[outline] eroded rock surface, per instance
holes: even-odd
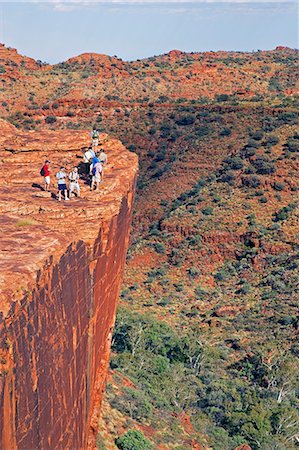
[[[100,144],[108,153],[109,163],[99,192],[90,192],[89,187],[81,180],[82,197],[59,203],[56,199],[56,182],[51,189],[51,194],[44,192],[41,187],[43,180],[39,173],[44,159],[50,158],[52,179],[62,163],[68,170],[82,161],[82,149],[89,144],[89,133],[80,131],[44,132],[19,132],[6,122],[0,121],[0,155],[1,175],[0,203],[1,217],[0,298],[1,322],[0,446],[5,449],[82,448],[93,445],[92,425],[98,411],[105,380],[110,348],[111,330],[114,324],[116,305],[128,242],[137,166],[137,156],[127,151],[118,141],[101,134]]]

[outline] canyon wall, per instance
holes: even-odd
[[[5,235],[12,238],[9,242],[1,240],[1,254],[0,267],[5,283],[1,293],[2,314],[0,329],[1,342],[0,415],[0,442],[3,449],[71,449],[92,448],[94,443],[93,431],[96,427],[109,359],[112,330],[114,324],[117,302],[128,243],[137,166],[137,157],[126,151],[118,141],[111,140],[106,136],[104,142],[109,151],[109,158],[114,160],[113,166],[107,167],[105,178],[106,189],[99,193],[91,193],[83,186],[83,198],[60,204],[45,193],[37,197],[31,186],[32,199],[27,209],[26,220],[30,217],[32,224],[14,227],[22,209],[11,200],[10,212],[0,200],[2,211],[1,222],[8,227]],[[37,152],[28,149],[18,152],[17,147],[8,154],[4,144],[2,165],[15,163],[14,167],[36,157]],[[29,250],[35,263],[32,268],[25,263]],[[59,155],[51,154],[51,144],[46,151],[53,161]],[[76,153],[67,151],[70,162],[76,157]],[[49,208],[42,218],[39,208]]]

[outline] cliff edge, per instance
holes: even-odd
[[[43,180],[38,173],[45,159],[51,159],[52,179],[62,163],[68,170],[82,161],[82,151],[89,143],[89,132],[67,131],[21,132],[6,122],[0,120],[0,164],[2,177],[0,192],[1,229],[0,250],[0,447],[4,449],[25,449],[92,448],[94,443],[93,429],[96,425],[109,359],[111,331],[114,324],[117,301],[128,244],[133,200],[138,164],[136,155],[127,151],[120,142],[104,134],[100,135],[100,146],[107,151],[109,162],[99,192],[90,192],[88,186],[81,182],[82,196],[66,202],[55,201],[56,184],[51,187],[52,195],[41,189]]]

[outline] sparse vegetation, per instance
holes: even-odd
[[[113,382],[107,386],[106,408],[115,413],[110,416],[112,445],[121,448],[190,448],[190,442],[215,450],[232,450],[246,442],[254,450],[295,450],[298,395],[298,346],[295,341],[298,327],[296,234],[297,212],[296,159],[299,148],[297,101],[295,93],[295,66],[298,55],[296,51],[289,49],[267,52],[216,54],[183,54],[171,59],[166,55],[133,62],[123,62],[112,57],[104,62],[91,60],[57,64],[45,72],[35,71],[28,88],[24,86],[25,105],[22,97],[14,89],[20,69],[23,75],[31,72],[25,61],[17,66],[6,66],[0,81],[3,117],[19,128],[38,129],[46,125],[50,129],[89,129],[92,125],[121,139],[126,147],[138,154],[140,165],[131,242],[120,301],[122,306],[117,317],[111,362]],[[78,97],[71,106],[65,96],[75,88]],[[201,70],[209,66],[209,77]],[[63,80],[57,88],[57,76]],[[202,81],[196,82],[199,73]],[[183,419],[189,424],[184,428]]]

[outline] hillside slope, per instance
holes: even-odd
[[[251,53],[231,52],[184,53],[177,50],[140,61],[128,62],[104,55],[84,54],[53,66],[33,62],[2,46],[0,57],[0,114],[17,127],[33,130],[49,129],[86,130],[94,126],[117,137],[139,156],[140,173],[138,181],[130,249],[127,261],[120,309],[114,336],[110,378],[99,428],[98,448],[116,448],[115,440],[124,432],[136,427],[158,448],[230,450],[247,444],[253,449],[295,449],[298,444],[298,231],[298,51],[281,47],[274,50]]]

